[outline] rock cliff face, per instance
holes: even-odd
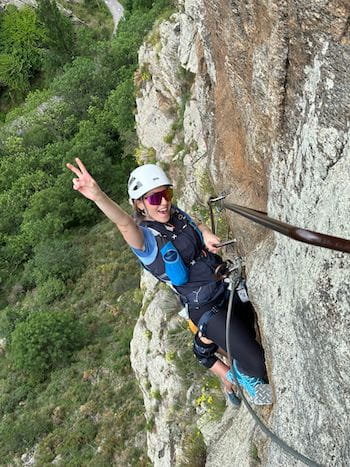
[[[0,0],[0,9],[2,9],[11,4],[14,5],[19,8],[25,5],[29,5],[34,6],[36,5],[36,1],[34,0]]]
[[[265,1],[187,0],[179,3],[179,12],[157,27],[140,51],[140,70],[138,74],[137,127],[140,143],[140,159],[146,161],[155,157],[170,171],[179,194],[178,205],[197,214],[207,201],[211,181],[216,193],[227,191],[229,201],[267,211],[271,216],[302,227],[350,239],[350,144],[349,137],[350,93],[350,8],[347,0],[314,0],[310,2],[274,0]],[[327,466],[350,464],[350,449],[348,415],[350,407],[350,378],[348,370],[350,362],[350,292],[349,255],[306,245],[269,232],[227,212],[227,221],[238,241],[238,250],[246,256],[250,294],[257,311],[270,379],[274,390],[275,402],[271,410],[258,410],[269,427],[292,446],[318,463]],[[221,424],[201,426],[208,448],[206,466],[248,466],[258,463],[268,466],[301,464],[272,443],[256,428],[245,408],[241,407],[238,411],[227,410]],[[161,311],[166,292],[162,289],[150,305],[150,295],[145,302],[145,312],[136,328],[132,348],[133,365],[142,385],[146,372],[151,386],[156,385],[161,394],[166,390],[166,403],[181,392],[175,373],[169,378],[163,339],[144,343],[141,336],[146,328],[161,337],[177,318],[163,319]],[[155,466],[178,465],[184,440],[171,423],[165,424],[163,399],[155,418],[156,428],[162,424],[168,428],[148,432],[149,454]],[[150,391],[143,386],[148,417],[152,406]],[[152,359],[145,356],[145,348],[150,348]]]

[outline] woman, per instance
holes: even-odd
[[[194,352],[199,361],[223,380],[231,402],[237,404],[237,400],[232,391],[233,376],[229,368],[214,354],[220,349],[226,352],[225,331],[228,296],[227,283],[214,278],[214,270],[223,260],[217,255],[219,238],[211,232],[209,228],[200,223],[196,225],[190,217],[171,203],[172,197],[172,183],[162,169],[153,164],[146,164],[135,169],[130,175],[128,183],[128,194],[136,212],[136,220],[123,210],[103,192],[88,172],[80,159],[76,158],[77,168],[68,162],[67,166],[76,176],[73,180],[73,188],[95,203],[110,220],[114,223],[145,268],[160,280],[168,283],[178,295],[183,305],[187,307],[190,319],[198,326],[199,331],[194,338]],[[235,292],[234,301],[234,309],[230,329],[231,354],[234,358],[234,369],[237,378],[248,394],[253,403],[261,405],[272,403],[270,386],[266,382],[266,372],[263,349],[255,339],[255,335],[250,302],[243,303]]]

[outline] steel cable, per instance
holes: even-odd
[[[237,379],[233,366],[233,362],[232,357],[230,353],[230,342],[229,329],[231,318],[232,311],[233,299],[235,288],[235,284],[231,280],[231,290],[229,298],[227,313],[226,326],[226,345],[228,357],[232,374],[240,396],[249,412],[255,421],[261,429],[271,440],[285,451],[291,455],[296,459],[299,460],[305,464],[314,467],[322,467],[322,465],[315,462],[297,451],[280,438],[267,427],[264,423],[258,416],[253,409],[246,398],[240,385]]]
[[[321,247],[335,250],[347,253],[350,253],[350,240],[321,233],[297,227],[270,217],[265,213],[256,210],[231,203],[222,202],[223,207],[243,216],[250,220],[270,229],[276,231],[293,239],[302,242]]]
[[[220,201],[223,207],[243,216],[263,226],[287,236],[292,239],[313,245],[348,253],[350,253],[350,240],[332,236],[300,228],[277,220],[269,217],[265,212],[259,211],[231,203],[222,202],[225,196],[209,199],[208,203],[210,211],[210,215],[213,232],[215,232],[215,225],[212,207],[212,203]],[[230,342],[229,329],[232,311],[233,297],[236,285],[230,277],[231,285],[231,291],[228,304],[226,324],[226,344],[228,357],[232,374],[240,396],[249,412],[262,431],[276,444],[293,457],[307,465],[314,467],[322,467],[322,465],[300,453],[280,438],[268,428],[255,412],[246,398],[236,376],[233,366],[233,361],[230,352]]]

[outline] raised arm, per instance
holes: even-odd
[[[73,172],[76,176],[73,180],[73,189],[79,192],[88,199],[92,200],[107,217],[114,223],[121,233],[128,244],[137,249],[143,249],[144,245],[144,237],[142,231],[135,222],[132,217],[128,214],[116,203],[112,200],[104,193],[96,182],[89,173],[80,159],[76,158],[75,160],[78,167],[76,167],[69,163],[66,164],[67,168]]]

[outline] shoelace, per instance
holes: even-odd
[[[266,383],[260,378],[250,377],[251,376],[241,374],[236,371],[236,374],[238,381],[242,383],[242,384],[250,394],[250,395],[254,397],[255,395],[255,391],[256,386]]]
[[[264,380],[262,378],[252,377],[239,372],[236,367],[235,369],[235,373],[239,383],[248,390],[249,393],[254,397],[254,390],[258,385],[262,384],[266,384]],[[230,382],[234,383],[234,378],[232,374],[231,370],[229,370],[226,377]],[[252,391],[249,390],[248,389],[252,388]]]

